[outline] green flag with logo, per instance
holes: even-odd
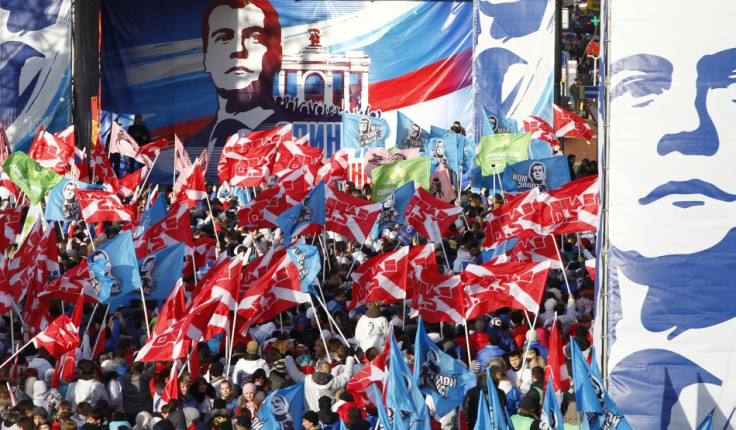
[[[18,151],[11,154],[3,163],[2,168],[9,177],[28,197],[33,204],[40,202],[48,191],[62,181],[63,176],[57,174],[53,171],[47,168],[41,166],[35,161],[23,152]]]
[[[418,157],[412,159],[404,160],[376,167],[372,172],[373,185],[372,194],[373,201],[380,202],[393,192],[397,188],[413,180],[416,186],[420,186],[428,190],[430,177],[430,161],[428,157]]]
[[[523,161],[528,159],[528,155],[531,133],[525,133],[523,134],[499,134],[483,136],[477,148],[476,164],[481,167],[483,176],[489,176],[498,173],[502,173],[507,165]]]

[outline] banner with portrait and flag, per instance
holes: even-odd
[[[526,191],[532,188],[538,188],[542,191],[553,190],[561,187],[570,181],[570,171],[567,157],[563,156],[550,157],[552,158],[528,160],[521,161],[510,165],[505,168],[501,178],[503,190],[508,193],[517,193]]]

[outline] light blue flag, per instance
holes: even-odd
[[[438,416],[444,416],[461,404],[468,390],[476,386],[476,379],[475,374],[467,369],[451,356],[440,350],[438,346],[432,342],[425,330],[421,316],[418,321],[418,327],[415,342],[415,363],[421,363],[414,366],[414,377],[422,394],[431,396]]]
[[[396,417],[399,411],[409,412],[415,414],[419,412],[416,404],[413,400],[411,394],[412,389],[419,391],[414,383],[412,375],[393,336],[390,336],[389,372],[386,391],[386,406],[394,410],[394,416]]]
[[[478,411],[475,425],[473,430],[495,430],[491,418],[488,403],[485,398],[481,391],[478,402]],[[494,387],[490,385],[489,390]]]
[[[712,420],[714,412],[713,408],[708,415],[701,423],[697,428],[697,430],[712,430]]]
[[[297,268],[302,292],[312,293],[310,294],[318,295],[317,291],[313,288],[313,284],[321,269],[321,256],[317,247],[303,244],[298,244],[292,246],[287,249],[287,254]]]
[[[501,405],[498,395],[498,391],[491,377],[490,372],[486,372],[487,383],[489,394],[489,413],[492,425],[491,429],[498,430],[507,430],[505,415],[506,410]]]
[[[532,160],[525,160],[507,166],[502,174],[502,182],[504,191],[511,193],[521,193],[533,188],[538,188],[543,191],[555,190],[571,181],[567,157],[562,156],[558,156],[544,159]]]
[[[53,221],[72,221],[76,219],[77,215],[80,211],[80,207],[74,190],[78,188],[84,190],[105,189],[101,186],[88,184],[81,181],[77,181],[63,178],[60,183],[55,186],[49,191],[47,203],[44,216],[46,220]]]
[[[166,217],[168,212],[166,204],[165,193],[160,193],[151,206],[142,213],[134,237],[138,237],[150,228],[150,226],[154,225]]]
[[[430,136],[429,134],[430,139],[433,138],[439,138],[453,134],[453,132],[449,130],[439,127],[432,125],[430,129]]]
[[[519,238],[512,238],[503,242],[494,248],[483,248],[481,251],[481,261],[484,263],[504,254],[511,250],[515,247],[519,240]]]
[[[429,133],[421,128],[420,126],[398,110],[397,112],[397,126],[396,147],[399,149],[417,148],[422,150],[429,139]]]
[[[544,428],[550,430],[564,430],[563,418],[560,407],[556,398],[552,382],[552,378],[548,378],[548,381],[543,401],[540,419],[540,428]]]
[[[304,392],[304,381],[293,386],[283,389],[278,389],[267,396],[261,405],[257,413],[253,423],[253,428],[259,428],[263,430],[273,430],[292,429],[297,430],[302,428],[302,416],[305,399]]]
[[[462,172],[466,173],[470,172],[475,165],[475,162],[477,146],[476,142],[462,135],[456,135],[459,143],[459,150],[462,155],[462,163],[461,161]]]
[[[462,159],[462,152],[459,152],[458,134],[451,133],[442,137],[431,138],[427,143],[423,153],[428,156],[434,168],[441,163],[447,168],[455,172],[459,170]]]
[[[506,118],[491,112],[483,106],[484,116],[484,126],[483,135],[489,135],[505,133],[509,133],[514,134],[518,133],[517,121],[510,118]]]
[[[382,395],[376,384],[371,384],[374,393],[374,397],[376,400],[376,405],[378,413],[378,417],[380,425],[386,430],[393,430],[392,424],[389,418],[385,407],[382,400]]]
[[[100,245],[88,258],[88,263],[93,286],[100,303],[116,305],[127,299],[128,294],[142,287],[131,231],[123,231],[114,238]]]
[[[286,210],[276,218],[276,223],[282,230],[284,237],[284,244],[291,244],[291,235],[297,235],[303,231],[311,224],[325,225],[325,197],[324,182],[321,182],[312,189],[303,201]]]
[[[404,225],[404,213],[409,202],[415,191],[415,185],[413,180],[392,191],[392,194],[381,201],[382,207],[371,232],[374,238],[379,238],[382,230],[388,226],[397,224]]]
[[[185,244],[180,242],[158,251],[138,260],[138,265],[142,288],[145,296],[147,300],[165,300],[169,295],[175,285],[182,276],[183,265],[183,261],[185,254]],[[141,297],[137,292],[132,294],[130,298]]]
[[[249,202],[252,198],[251,193],[249,187],[234,186],[232,194],[237,197],[241,206],[243,206]]]
[[[357,149],[364,148],[385,147],[385,142],[391,133],[388,123],[385,119],[370,116],[342,113],[342,139],[341,144],[343,148],[353,148]]]

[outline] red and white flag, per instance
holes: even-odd
[[[41,126],[28,152],[29,157],[33,158],[40,166],[48,168],[64,176],[69,159],[74,157],[74,148],[73,141],[70,146],[67,140],[61,140],[52,134],[44,130]]]
[[[449,171],[441,162],[437,167],[434,173],[430,179],[430,184],[429,191],[432,197],[436,198],[447,203],[451,203],[452,201],[456,200],[457,196],[449,175]]]
[[[258,186],[263,182],[269,180],[278,148],[276,144],[260,146],[256,146],[251,142],[242,138],[233,141],[238,135],[234,135],[225,143],[218,166],[218,176],[221,182],[236,186],[253,187]]]
[[[389,362],[390,348],[385,348],[383,352],[377,356],[354,375],[352,379],[347,383],[346,389],[352,394],[357,407],[362,408],[372,405],[378,404],[377,399],[372,398],[374,391],[370,388],[372,384],[376,384],[380,392],[383,392],[384,384],[388,377],[388,370],[387,366]]]
[[[413,297],[417,289],[423,282],[419,275],[424,270],[428,270],[430,274],[437,274],[436,249],[434,243],[427,243],[429,244],[412,247],[409,251],[408,257],[408,266],[406,290],[407,290],[407,297]]]
[[[570,379],[563,350],[563,344],[559,330],[559,325],[555,317],[549,338],[548,352],[548,358],[545,369],[545,387],[549,377],[552,377],[553,386],[556,393],[561,393],[567,391],[570,387]]]
[[[593,259],[589,259],[585,261],[585,268],[586,270],[590,276],[592,281],[595,281],[596,269],[596,260],[594,257]]]
[[[7,209],[0,212],[0,228],[2,228],[2,234],[0,234],[0,250],[4,251],[9,247],[14,244],[17,233],[19,230],[23,216],[24,208],[23,206],[16,206],[15,208]]]
[[[304,167],[289,172],[279,178],[276,182],[276,186],[283,188],[289,195],[306,195],[313,187],[314,176],[308,168]]]
[[[141,235],[133,240],[136,250],[136,255],[139,259],[179,242],[183,242],[190,246],[192,236],[188,205],[181,201],[177,200],[169,207],[168,214],[160,221],[152,226]]]
[[[201,304],[210,300],[214,300],[218,301],[220,305],[213,312],[210,320],[202,335],[202,340],[206,341],[218,334],[228,330],[230,318],[230,313],[236,311],[239,290],[241,281],[242,265],[242,259],[239,255],[229,262],[225,261],[210,277],[210,273],[214,271],[215,267],[211,268],[206,278],[201,281],[204,283],[196,296],[192,300],[192,306],[196,307]]]
[[[199,202],[207,197],[207,193],[205,181],[200,165],[196,164],[193,167],[191,174],[185,184],[180,189],[177,195],[177,199],[182,199],[187,202],[189,208],[196,206]]]
[[[555,152],[560,149],[560,143],[554,130],[547,122],[536,116],[530,116],[524,120],[524,126],[527,132],[531,132],[531,136],[530,139],[537,139],[547,141]]]
[[[348,174],[348,169],[349,151],[346,149],[340,149],[332,155],[329,161],[325,163],[318,169],[318,173],[315,179],[315,185],[321,181],[324,180],[325,184],[330,184],[341,181],[347,180]]]
[[[309,191],[301,191],[295,190],[292,194],[280,186],[265,190],[260,193],[238,211],[239,226],[245,226],[249,228],[277,228],[276,220],[281,213],[298,203],[305,198]]]
[[[0,316],[12,310],[12,296],[10,290],[9,280],[7,275],[8,267],[8,259],[4,254],[0,254]]]
[[[168,380],[164,388],[163,392],[161,396],[161,404],[167,404],[173,399],[179,399],[179,386],[177,370],[177,361],[174,361],[172,366]]]
[[[53,226],[46,222],[37,220],[31,228],[30,232],[21,247],[14,255],[8,264],[8,275],[10,280],[11,290],[16,302],[21,302],[26,295],[41,290],[41,286],[49,279],[49,275],[59,271],[58,254],[55,232]],[[27,300],[27,307],[31,305],[32,300]]]
[[[353,282],[352,287],[352,299],[348,305],[348,309],[353,309],[359,306],[363,306],[374,300],[378,300],[384,305],[400,302],[407,298],[406,289],[406,282],[408,267],[408,257],[409,249],[406,245],[397,250],[379,255],[368,259],[354,270],[351,276]]]
[[[278,146],[276,158],[273,167],[273,175],[280,176],[285,174],[291,171],[306,167],[311,171],[317,171],[321,163],[323,154],[323,150],[319,148],[308,146],[308,140],[304,142],[297,140],[296,142],[288,141],[282,143]]]
[[[138,159],[144,159],[148,160],[148,163],[143,163],[150,167],[152,164],[151,159],[155,159],[164,148],[168,145],[168,141],[164,138],[162,138],[150,143],[140,147],[137,155]]]
[[[129,198],[135,195],[137,190],[148,171],[148,167],[144,166],[144,167],[122,177],[119,181],[119,187],[116,194],[122,198]]]
[[[98,297],[94,290],[93,283],[86,259],[82,259],[80,263],[65,271],[62,275],[50,282],[44,285],[43,289],[39,292],[38,296],[45,299],[52,298],[69,302],[73,302],[80,294],[84,294],[85,299],[85,303],[99,303]]]
[[[366,239],[381,210],[382,203],[374,203],[351,195],[328,186],[325,186],[325,199],[326,229],[340,234],[353,239],[361,243],[365,242]]]
[[[184,317],[186,313],[186,298],[184,294],[184,289],[182,281],[180,279],[172,290],[164,303],[157,319],[157,321],[152,331],[152,335],[158,335],[162,333],[172,326],[178,321]]]
[[[4,127],[0,124],[0,164],[5,161],[12,151],[11,146]]]
[[[105,150],[104,145],[98,135],[97,141],[92,150],[90,162],[90,168],[93,174],[103,181],[109,191],[116,192],[119,187],[119,181],[112,167],[108,156]]]
[[[82,343],[78,333],[78,329],[66,315],[62,314],[31,340],[36,348],[44,347],[52,356],[58,359],[65,353],[77,348]]]
[[[432,197],[429,192],[420,187],[414,194],[408,204],[404,216],[405,222],[414,227],[418,233],[425,237],[432,242],[438,243],[442,242],[442,236],[449,228],[462,211],[462,208]]]
[[[249,262],[245,267],[242,274],[239,295],[240,297],[244,296],[249,287],[265,275],[272,266],[272,261],[278,261],[286,254],[286,248],[282,248],[277,251],[272,246],[267,253]]]
[[[554,113],[554,118],[555,132],[558,137],[577,137],[582,138],[589,142],[594,136],[594,132],[585,120],[577,115],[566,110],[556,105],[553,105]]]
[[[448,275],[440,274],[435,270],[424,270],[417,275],[420,281],[415,292],[412,308],[416,310],[425,322],[447,322],[455,324],[463,324],[464,306],[461,280],[459,275]]]
[[[175,155],[174,162],[175,170],[182,172],[187,168],[192,165],[190,158],[187,152],[184,148],[182,143],[175,133],[174,139],[174,143]]]
[[[135,140],[116,122],[113,122],[111,131],[109,149],[109,153],[119,153],[126,156],[137,159],[139,150],[139,146]],[[139,160],[137,160],[143,162],[145,161]]]
[[[512,262],[536,262],[551,261],[551,269],[557,269],[562,267],[557,258],[556,241],[554,237],[549,235],[539,236],[532,233],[525,233],[519,239],[515,246],[508,252],[493,259],[493,264]]]
[[[122,204],[118,196],[112,193],[101,190],[85,190],[78,188],[75,191],[80,208],[85,222],[89,223],[107,221],[130,221],[134,219],[135,215],[132,209],[128,206]]]
[[[527,233],[539,235],[563,234],[597,230],[598,218],[598,204],[599,200],[597,176],[591,175],[573,181],[556,190],[542,192],[535,188],[519,195],[497,209],[487,216],[486,235],[483,245],[484,248],[492,248],[509,239]]]
[[[536,313],[540,309],[538,304],[542,297],[547,280],[547,274],[550,268],[550,261],[536,263],[508,263],[493,265],[468,265],[465,271],[460,273],[460,278],[463,285],[464,315],[466,320],[471,320],[485,313],[494,311],[504,307],[523,309]]]

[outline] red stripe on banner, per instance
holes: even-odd
[[[181,141],[183,141],[202,130],[207,124],[213,120],[215,116],[211,115],[206,117],[193,119],[157,128],[150,130],[150,134],[156,138],[165,138],[168,140],[173,141],[175,132]]]
[[[348,168],[347,180],[353,183],[355,186],[360,187],[367,183],[371,183],[370,179],[365,175],[364,166],[363,161],[349,163]]]
[[[388,80],[370,84],[369,89],[371,108],[377,110],[389,111],[431,100],[443,96],[471,85],[472,81],[471,71],[472,67],[472,49],[469,48],[459,53],[424,67],[398,77]]]

